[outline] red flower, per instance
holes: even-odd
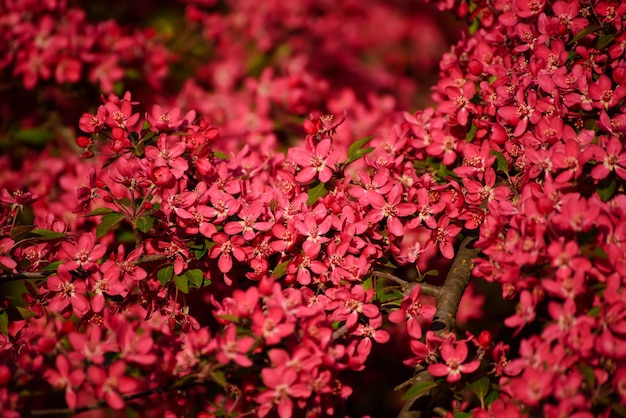
[[[436,313],[436,308],[433,306],[420,303],[421,287],[420,289],[419,283],[412,288],[410,295],[404,297],[400,309],[394,311],[389,314],[389,320],[394,323],[401,323],[407,320],[407,331],[410,336],[416,339],[420,339],[422,336],[422,328],[419,322],[420,320],[431,321]]]
[[[450,383],[454,383],[460,380],[463,373],[467,374],[476,371],[480,365],[480,361],[476,360],[463,364],[467,360],[468,351],[466,343],[461,341],[454,343],[449,340],[444,340],[440,350],[443,359],[445,363],[438,363],[430,365],[428,368],[429,373],[436,377],[440,377],[447,376],[446,380]]]
[[[310,150],[303,148],[296,148],[292,149],[291,156],[292,160],[300,166],[300,170],[296,176],[296,180],[304,184],[310,183],[317,177],[321,183],[326,183],[332,178],[332,172],[339,157],[339,152],[331,149],[332,144],[330,139],[324,139],[317,144],[314,150]]]
[[[62,249],[70,259],[65,265],[70,271],[79,268],[86,270],[96,266],[97,261],[106,254],[106,247],[101,244],[95,244],[93,233],[84,233],[79,237],[77,245],[66,241],[62,242]]]
[[[245,261],[247,254],[242,247],[246,242],[242,236],[234,236],[230,237],[223,233],[217,233],[211,238],[217,245],[213,246],[209,254],[210,258],[218,258],[218,267],[222,273],[227,273],[232,269],[233,263],[232,257],[234,256],[238,261]]]
[[[261,371],[262,380],[268,389],[257,396],[254,400],[261,405],[258,410],[259,417],[265,417],[276,405],[279,418],[291,418],[293,413],[293,402],[292,397],[301,398],[309,398],[311,391],[306,383],[296,383],[298,375],[294,369],[285,367],[278,367],[273,369],[265,368]]]
[[[55,359],[56,369],[48,369],[45,373],[45,378],[53,387],[65,390],[65,399],[68,407],[74,409],[77,404],[77,396],[75,389],[83,383],[85,379],[85,373],[79,368],[72,368],[67,358],[63,355],[59,354]]]
[[[115,410],[123,410],[125,403],[122,394],[127,394],[136,391],[139,387],[139,380],[125,375],[126,364],[122,361],[114,361],[107,369],[94,365],[90,366],[87,371],[87,375],[94,387],[97,396],[105,399],[108,405]]]

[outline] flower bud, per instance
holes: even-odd
[[[76,143],[79,147],[86,148],[91,145],[93,144],[91,138],[84,136],[80,136],[76,139]]]
[[[491,346],[492,342],[492,337],[489,331],[485,330],[483,330],[479,335],[477,339],[479,346],[484,349],[488,349]]]

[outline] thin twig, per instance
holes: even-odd
[[[388,279],[400,285],[404,289],[405,289],[411,286],[411,283],[400,278],[390,273],[382,271],[375,271],[374,273],[377,277],[384,278]]]
[[[415,402],[415,401],[429,393],[425,392],[407,399],[398,415],[398,418],[417,418],[421,416],[421,413],[417,411],[411,411],[411,408]],[[434,379],[432,375],[426,371],[424,371],[419,374],[415,376],[412,383],[425,382],[433,381]]]
[[[437,299],[439,299],[441,295],[442,291],[442,286],[438,286],[427,283],[421,282],[416,282],[418,283],[414,283],[414,285],[419,285],[421,289],[421,293],[435,297]],[[406,290],[405,293],[410,293],[410,288],[407,292]]]
[[[49,271],[32,272],[4,273],[0,274],[0,283],[5,282],[15,281],[22,280],[32,280],[45,279],[56,272],[54,269]],[[168,259],[168,256],[160,254],[155,254],[151,255],[148,255],[141,257],[133,262],[132,264],[137,265],[159,261]]]
[[[344,336],[348,333],[349,329],[350,328],[345,325],[343,325],[343,326],[334,331],[332,335],[332,340],[334,341]]]
[[[0,274],[0,282],[6,282],[22,280],[30,280],[45,279],[56,271],[47,271],[45,272],[30,272],[10,273],[6,273]]]
[[[75,415],[92,410],[102,408],[107,406],[107,402],[105,400],[101,400],[93,404],[77,408],[54,409],[27,411],[24,415],[31,416],[58,416],[62,415],[66,416]],[[152,395],[164,393],[176,390],[176,391],[196,386],[201,386],[206,384],[209,382],[203,382],[193,381],[195,382],[190,382],[180,385],[176,385],[166,388],[155,388],[147,390],[130,395],[123,396],[124,401],[126,402],[150,396]]]
[[[419,285],[422,291],[422,293],[438,298],[441,292],[441,286],[438,286],[423,282],[409,282],[402,279],[390,273],[382,271],[378,271],[374,272],[375,276],[388,279],[398,284],[402,287],[403,294],[408,296],[415,285]]]

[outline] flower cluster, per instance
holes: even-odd
[[[371,9],[355,1],[343,6],[305,2],[263,3],[235,0],[227,4],[239,13],[219,13],[211,1],[188,1],[185,19],[216,58],[190,70],[193,75],[177,95],[141,111],[131,93],[102,95],[102,104],[79,117],[81,159],[60,157],[49,149],[20,166],[23,177],[6,156],[0,160],[7,169],[0,181],[0,283],[24,282],[21,301],[0,298],[0,410],[8,416],[38,412],[52,405],[40,387],[62,394],[71,413],[89,410],[102,399],[111,409],[142,408],[165,414],[317,416],[346,414],[344,402],[358,388],[345,380],[348,370],[367,373],[378,344],[406,345],[404,363],[417,372],[406,397],[425,396],[436,386],[453,392],[455,401],[432,399],[434,408],[451,416],[607,416],[624,413],[619,404],[626,402],[626,302],[625,295],[626,155],[623,126],[626,112],[625,7],[617,1],[447,1],[437,4],[470,20],[470,32],[441,60],[439,78],[433,89],[434,109],[391,113],[404,99],[384,101],[387,90],[411,84],[403,73],[390,82],[388,69],[357,64],[367,60],[367,51],[385,50],[384,41],[416,40],[409,28],[418,18],[416,12],[396,25],[398,12],[376,1]],[[6,4],[0,27],[12,50],[0,64],[32,89],[54,74],[56,83],[76,83],[84,67],[113,79],[91,78],[109,94],[122,72],[105,70],[150,54],[144,65],[157,68],[153,85],[165,74],[167,50],[146,41],[150,31],[124,36],[113,22],[90,26],[79,9],[68,9],[65,2],[48,1],[24,14],[27,1]],[[462,271],[500,286],[503,300],[516,307],[501,324],[512,332],[504,337],[493,330],[458,333],[447,324],[465,290],[457,321],[480,318],[484,298],[456,279]],[[360,21],[382,13],[387,29],[355,36]],[[464,259],[465,243],[473,236],[476,260]],[[264,53],[250,61],[244,53],[251,43]],[[51,24],[63,10],[63,25]],[[361,130],[373,136],[355,140]]]

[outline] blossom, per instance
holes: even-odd
[[[195,111],[189,111],[181,118],[181,108],[175,107],[165,112],[160,105],[153,105],[148,113],[147,111],[145,115],[147,121],[151,126],[151,130],[156,131],[172,131],[185,129],[186,126],[194,121],[196,115]],[[186,143],[180,142],[184,145]]]
[[[15,243],[11,238],[2,238],[0,241],[0,264],[9,269],[13,269],[17,266],[17,262],[11,257],[10,253],[12,248]]]
[[[61,354],[57,356],[55,361],[56,369],[49,368],[45,373],[45,376],[47,380],[53,387],[63,389],[65,390],[65,400],[69,408],[75,408],[77,404],[77,395],[75,389],[83,383],[85,379],[85,374],[82,369],[72,367],[66,356]]]
[[[290,368],[284,367],[279,367],[275,368],[264,368],[261,372],[262,379],[267,388],[254,399],[260,406],[258,412],[260,417],[264,417],[276,406],[279,418],[290,418],[293,414],[293,402],[292,397],[297,398],[306,398],[310,396],[311,391],[305,383],[297,383],[298,375],[296,371]]]
[[[421,289],[418,283],[412,289],[410,294],[404,297],[400,309],[394,311],[389,314],[389,320],[394,323],[401,323],[407,320],[407,331],[410,336],[417,339],[422,338],[422,328],[419,320],[428,321],[432,320],[437,309],[431,305],[424,304],[420,303]]]
[[[326,183],[331,179],[333,170],[339,157],[338,151],[332,150],[332,144],[330,139],[324,139],[317,144],[313,150],[309,150],[305,148],[295,148],[291,154],[293,161],[300,166],[300,170],[296,176],[296,180],[304,184],[310,183],[317,177],[321,183]]]
[[[139,381],[135,378],[127,376],[125,374],[126,363],[118,360],[112,363],[107,369],[94,365],[89,366],[87,370],[87,376],[89,380],[93,385],[97,396],[104,398],[109,406],[116,410],[120,410],[124,408],[125,402],[122,395],[131,393],[137,390],[139,386]]]
[[[65,266],[70,270],[74,270],[80,268],[88,270],[96,266],[97,261],[106,253],[106,247],[102,244],[96,244],[94,238],[93,234],[91,232],[80,235],[77,244],[65,241],[61,244],[63,250],[70,259],[66,262]]]
[[[463,373],[467,374],[476,371],[480,365],[480,361],[476,360],[464,363],[467,359],[468,353],[467,344],[463,341],[452,342],[445,339],[440,349],[441,356],[445,363],[436,363],[428,366],[428,372],[437,377],[447,376],[446,381],[450,383],[457,383],[461,378]]]
[[[209,255],[212,258],[218,258],[218,267],[222,273],[227,273],[233,268],[233,255],[238,261],[242,261],[246,259],[247,255],[246,251],[242,247],[245,242],[244,238],[240,236],[229,236],[223,233],[216,233],[211,239],[217,244],[211,248]]]
[[[216,358],[218,362],[225,365],[232,361],[242,367],[249,367],[253,364],[247,354],[254,345],[254,338],[250,336],[246,336],[238,338],[236,326],[229,326],[226,329],[218,345],[218,351],[216,354]]]

